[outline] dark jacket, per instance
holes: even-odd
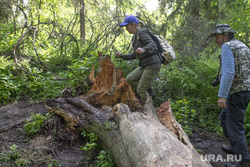
[[[132,40],[133,52],[129,54],[127,54],[121,55],[121,58],[125,60],[132,60],[138,58],[140,62],[140,66],[143,68],[148,69],[157,70],[161,68],[161,62],[158,55],[157,54],[157,46],[155,42],[153,40],[150,34],[149,35],[149,30],[145,29],[146,28],[141,28],[134,34]],[[144,49],[145,51],[143,54],[139,54],[134,51],[139,47],[140,47]]]

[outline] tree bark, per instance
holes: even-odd
[[[99,52],[100,58],[99,67],[96,78],[93,71],[90,77],[93,83],[92,89],[84,96],[73,98],[69,98],[50,100],[46,100],[46,106],[54,113],[61,115],[65,120],[71,129],[79,133],[84,129],[89,132],[93,132],[98,135],[98,138],[103,147],[111,150],[116,166],[121,167],[181,167],[185,166],[200,167],[211,167],[211,165],[200,156],[195,150],[181,126],[175,119],[172,113],[169,101],[163,103],[160,107],[155,109],[153,105],[152,99],[148,99],[143,107],[131,87],[127,84],[120,70],[115,70],[110,58],[103,56]]]
[[[86,41],[85,36],[85,4],[84,0],[79,0],[80,4],[80,26],[81,38],[84,42],[85,45],[85,39]]]

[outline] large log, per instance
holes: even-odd
[[[99,65],[99,70],[95,78],[92,73],[93,86],[89,93],[85,96],[74,98],[69,98],[50,100],[46,100],[46,106],[53,112],[62,116],[66,121],[69,127],[73,130],[80,133],[83,129],[87,131],[96,133],[103,147],[111,150],[116,166],[121,167],[182,167],[186,166],[199,167],[211,167],[211,165],[200,156],[195,150],[181,126],[175,119],[172,113],[169,102],[163,103],[159,108],[155,109],[153,105],[152,99],[149,99],[143,107],[131,87],[126,82],[121,71],[114,69],[111,60],[107,57],[103,57]]]

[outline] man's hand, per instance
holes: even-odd
[[[136,53],[141,54],[145,52],[145,50],[144,49],[139,47],[139,48],[136,49]]]
[[[218,101],[218,104],[219,108],[223,109],[227,107],[226,105],[226,101],[227,99],[226,98],[222,98],[220,97]]]
[[[121,54],[121,52],[119,51],[116,52],[116,57],[119,58],[120,58]]]

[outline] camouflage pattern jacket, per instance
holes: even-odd
[[[224,43],[227,45],[228,45],[232,52],[234,56],[235,72],[234,78],[231,86],[229,94],[231,94],[243,91],[250,91],[250,49],[243,43],[235,39],[232,39],[231,41]]]

